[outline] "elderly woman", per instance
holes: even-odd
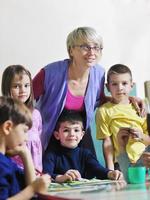
[[[89,129],[91,120],[93,119],[95,108],[101,104],[106,100],[104,93],[105,71],[103,67],[97,64],[100,59],[102,55],[103,45],[102,39],[93,28],[89,27],[79,27],[70,33],[67,38],[67,47],[68,53],[70,58],[65,60],[59,61],[49,64],[40,70],[33,80],[33,87],[35,99],[37,100],[36,105],[40,111],[42,116],[43,124],[43,128],[42,143],[45,150],[51,137],[54,131],[57,120],[61,113],[65,109],[82,111],[85,121],[85,129],[88,130]],[[86,138],[85,146],[92,145],[92,139],[90,138],[87,140]],[[85,138],[90,136],[90,131],[88,131],[88,134],[85,134]]]

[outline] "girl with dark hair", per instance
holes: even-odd
[[[11,65],[6,68],[3,73],[2,78],[2,85],[1,87],[2,91],[2,95],[18,99],[22,102],[31,110],[32,114],[32,118],[33,124],[31,128],[28,132],[28,140],[27,145],[29,149],[31,152],[35,168],[39,171],[42,171],[42,150],[41,139],[42,125],[42,121],[40,113],[37,109],[34,108],[33,103],[33,99],[32,80],[31,75],[29,71],[27,69],[20,65]],[[19,166],[23,167],[22,162],[19,157],[14,157],[15,162],[16,161]]]

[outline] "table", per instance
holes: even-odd
[[[96,185],[98,186],[92,184],[91,186],[89,183],[89,187],[82,187],[75,189],[63,191],[51,192],[39,195],[39,199],[42,200],[90,200],[150,200],[150,182],[148,181],[144,184],[128,184],[127,186],[123,187],[123,183],[122,182],[114,181],[110,182],[109,180],[109,182],[105,182],[101,184]]]

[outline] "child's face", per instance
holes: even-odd
[[[11,92],[11,97],[14,98],[18,99],[22,102],[25,103],[28,99],[30,97],[31,91],[30,79],[29,79],[28,75],[24,74],[20,75],[15,75],[12,81],[11,85],[10,94]]]
[[[130,74],[126,73],[122,74],[112,74],[110,77],[109,82],[107,86],[113,98],[113,101],[116,103],[129,103],[129,98],[128,100],[129,94],[133,86],[133,83],[132,83]]]
[[[55,132],[55,136],[57,140],[60,140],[61,145],[65,147],[72,148],[73,148],[77,147],[82,138],[84,134],[82,122],[78,122],[74,124],[71,123],[66,121],[67,122],[62,122],[61,124],[58,132]]]
[[[27,142],[28,136],[27,132],[28,130],[28,126],[24,124],[21,124],[17,125],[13,125],[12,128],[11,128],[9,133],[6,137],[6,141],[7,149],[12,149],[16,147],[17,146],[23,145]]]

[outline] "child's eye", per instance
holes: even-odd
[[[30,84],[25,84],[26,89],[27,88],[30,87]]]
[[[68,129],[64,129],[63,132],[68,132],[69,130]]]
[[[112,86],[116,86],[118,84],[116,83],[112,83]]]
[[[17,89],[18,87],[19,89],[19,85],[13,85],[13,88]]]
[[[76,132],[77,132],[81,131],[78,129],[73,130]]]
[[[123,85],[128,85],[128,83],[127,82],[123,82]]]

